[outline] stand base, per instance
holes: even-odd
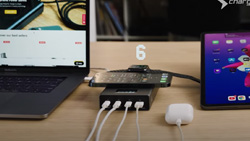
[[[104,101],[108,100],[111,102],[111,106],[106,109],[106,110],[110,110],[115,102],[116,101],[120,101],[122,102],[121,106],[116,110],[125,110],[124,104],[128,101],[132,101],[133,104],[132,105],[129,109],[130,110],[136,110],[134,107],[135,102],[140,101],[144,102],[144,106],[139,110],[149,110],[153,102],[155,97],[158,90],[159,89],[154,87],[144,88],[114,88],[106,87],[105,89],[100,95],[99,99],[100,103],[100,108]]]

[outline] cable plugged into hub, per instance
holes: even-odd
[[[101,114],[107,107],[109,107],[111,102],[109,101],[105,101],[102,105],[102,107],[99,111],[95,120],[95,122],[93,127],[89,135],[86,140],[87,141],[89,141],[93,135],[94,133],[98,122]]]
[[[140,102],[136,102],[134,106],[137,110],[138,109],[143,108],[144,104],[144,102],[138,101]]]
[[[140,133],[139,120],[139,109],[143,108],[144,104],[144,102],[139,101],[141,102],[136,102],[134,106],[136,109],[136,120],[137,134],[137,140],[140,141]]]
[[[149,110],[153,102],[155,97],[158,90],[158,88],[151,87],[147,88],[110,88],[108,87],[101,93],[99,98],[100,102],[100,106],[104,101],[108,101],[107,100],[111,102],[111,105],[115,103],[117,100],[121,101],[121,105],[126,105],[124,104],[128,101],[130,101],[132,102],[132,106],[127,110],[136,110],[135,105],[136,102],[142,102],[144,103],[142,107],[140,107],[140,110]],[[124,106],[120,106],[117,110],[125,110],[125,108]],[[107,110],[109,110],[113,107],[108,107]]]
[[[133,105],[132,107],[133,103],[132,101],[126,101],[124,105],[125,109],[124,115],[121,122],[120,123],[117,129],[112,141],[116,141],[116,139],[118,136],[120,130],[125,120],[127,115],[128,109],[134,107],[136,109],[136,125],[137,129],[138,141],[140,141],[140,135],[139,118],[139,109],[142,109],[144,106],[144,102],[140,101],[135,102],[134,106]],[[101,132],[104,125],[106,121],[111,114],[113,112],[117,109],[121,107],[123,107],[121,101],[117,100],[113,105],[112,108],[106,115],[100,124],[97,132],[95,141],[99,141],[100,139]],[[102,107],[99,111],[96,118],[95,123],[89,135],[85,141],[89,141],[93,135],[93,134],[95,131],[100,115],[104,109],[108,108],[111,104],[111,102],[107,100],[108,101],[106,101],[102,103]]]
[[[96,141],[99,141],[102,128],[103,128],[104,124],[108,118],[111,114],[113,112],[118,108],[121,106],[121,101],[116,101],[113,105],[113,107],[106,115],[102,121],[98,129],[96,137]]]
[[[132,102],[131,101],[127,101],[124,106],[125,108],[125,112],[121,122],[118,127],[116,131],[115,136],[114,136],[112,141],[116,141],[116,139],[121,128],[126,118],[128,109],[129,108],[132,106]]]

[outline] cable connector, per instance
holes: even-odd
[[[181,137],[181,141],[184,141],[184,137],[183,132],[181,128],[182,120],[181,119],[177,119],[176,122],[176,124],[179,130]]]
[[[128,108],[132,106],[132,101],[127,101],[124,106],[124,107],[128,107]]]
[[[117,108],[116,109],[120,107],[121,103],[121,101],[117,101],[113,104],[113,108]]]
[[[143,108],[144,104],[144,102],[136,102],[134,106],[136,108]]]
[[[123,118],[116,131],[115,136],[114,136],[112,141],[116,141],[116,139],[120,130],[120,129],[122,126],[126,118],[127,114],[128,108],[132,106],[132,101],[127,101],[124,106],[125,108],[125,112]]]
[[[109,106],[111,102],[110,101],[106,101],[102,104],[102,108],[106,108],[109,107]]]
[[[182,122],[181,119],[177,119],[176,121],[176,125],[179,126],[181,126]]]
[[[85,76],[84,81],[89,81],[94,77],[86,77]]]
[[[95,130],[100,116],[103,111],[108,107],[109,107],[109,106],[111,102],[107,100],[108,101],[105,101],[102,105],[102,107],[99,111],[95,120],[94,126],[93,127],[89,135],[86,140],[86,141],[90,141],[90,140],[93,135]]]
[[[141,101],[137,101],[139,102],[136,102],[134,106],[136,109],[136,119],[137,133],[137,141],[140,141],[140,133],[139,120],[139,109],[142,108],[143,108],[144,104],[145,103]]]
[[[99,126],[96,137],[96,141],[99,141],[102,128],[104,124],[112,112],[116,110],[116,109],[120,107],[121,103],[121,101],[116,101],[113,105],[113,107],[106,115]]]

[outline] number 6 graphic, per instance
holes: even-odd
[[[140,49],[144,49],[145,51],[146,47],[143,45],[138,45],[136,48],[136,58],[139,60],[144,60],[146,57],[146,53]]]

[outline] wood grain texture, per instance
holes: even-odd
[[[194,119],[192,123],[182,127],[186,141],[230,141],[249,140],[250,136],[249,132],[250,128],[249,118],[250,114],[248,110],[229,110],[207,111],[201,110],[200,105],[200,85],[189,80],[173,78],[172,86],[168,88],[160,88],[150,111],[140,111],[139,113],[141,132],[141,137],[142,141],[162,141],[166,140],[173,141],[179,141],[180,137],[179,132],[176,126],[168,125],[164,119],[166,108],[169,104],[176,103],[190,103],[194,108]],[[0,120],[0,140],[7,141],[56,141],[81,141],[85,139],[89,133],[94,123],[95,117],[99,109],[99,95],[103,88],[91,88],[87,86],[87,83],[83,83],[50,115],[48,119],[42,120]],[[199,78],[200,72],[200,42],[97,42],[91,44],[91,67],[100,67],[112,69],[122,69],[126,68],[132,64],[147,64],[153,69],[160,69],[192,75]],[[117,140],[121,141],[136,140],[137,136],[135,121],[135,112],[130,111],[121,130]],[[107,121],[103,128],[101,135],[101,141],[111,141],[116,129],[123,116],[123,111],[115,111]],[[145,44],[147,55],[145,61],[138,61],[135,56],[135,47],[140,44]],[[101,120],[107,112],[105,111],[101,116]],[[90,75],[99,71],[94,70]]]
[[[57,7],[55,3],[51,3],[49,4],[44,4],[44,9],[43,13],[36,18],[32,21],[26,26],[23,28],[26,30],[33,27],[53,26],[59,25],[63,30],[71,30],[71,29],[65,26],[61,20],[58,12]],[[70,19],[76,23],[81,25],[82,15],[84,13],[86,12],[80,9],[73,9],[69,14]],[[60,3],[60,7],[62,7],[63,3]]]

